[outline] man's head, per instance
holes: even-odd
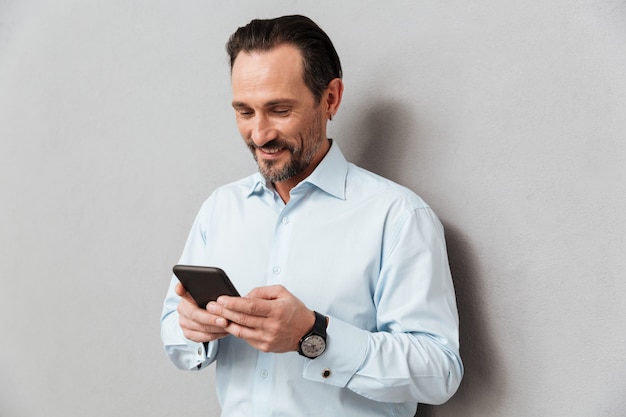
[[[311,173],[323,158],[330,146],[326,136],[327,121],[336,113],[342,97],[343,87],[338,59],[330,59],[330,66],[317,61],[319,56],[326,54],[325,62],[329,62],[329,56],[336,54],[327,36],[309,19],[299,16],[294,16],[265,21],[255,21],[234,33],[227,47],[231,57],[232,104],[236,114],[238,128],[257,162],[263,176],[286,192]],[[333,54],[327,55],[328,47],[332,49]]]
[[[331,81],[336,78],[342,79],[342,71],[339,57],[329,37],[317,24],[307,17],[298,15],[293,15],[264,20],[256,19],[251,21],[248,25],[239,28],[236,32],[232,34],[226,46],[230,59],[231,71],[239,52],[266,52],[282,44],[290,44],[298,48],[302,56],[305,83],[318,103],[321,98],[323,92]]]

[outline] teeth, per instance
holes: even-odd
[[[279,152],[281,150],[279,149],[273,148],[275,149],[263,149],[262,148],[263,152],[270,154],[274,154]]]

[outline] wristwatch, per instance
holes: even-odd
[[[308,358],[314,359],[321,355],[326,350],[326,340],[327,336],[326,332],[327,320],[325,316],[315,311],[315,322],[312,331],[305,335],[299,342],[299,354]]]

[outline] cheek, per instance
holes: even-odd
[[[310,121],[305,119],[306,120],[292,120],[288,122],[283,123],[279,125],[277,130],[285,137],[292,139],[298,139],[305,135],[310,128]]]

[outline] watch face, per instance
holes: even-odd
[[[316,335],[310,335],[302,341],[301,347],[302,353],[306,356],[310,358],[314,358],[322,354],[326,347],[326,343],[324,339],[320,336]]]

